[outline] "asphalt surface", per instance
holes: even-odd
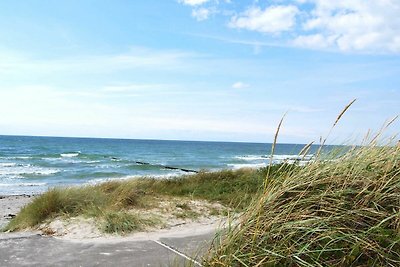
[[[157,240],[133,241],[126,241],[109,244],[105,243],[87,242],[81,243],[68,241],[52,237],[48,237],[33,233],[25,233],[20,234],[0,234],[0,265],[5,267],[10,266],[111,266],[115,267],[120,266],[184,266],[190,262],[192,266],[200,266],[196,263],[201,262],[201,256],[207,249],[215,233],[212,233],[175,238],[161,238]]]

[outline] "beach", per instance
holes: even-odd
[[[14,196],[0,196],[0,229],[4,227],[20,210],[23,207],[29,203],[33,200],[35,196],[33,195],[18,195]]]
[[[223,219],[215,218],[206,218],[196,221],[181,223],[171,222],[170,227],[148,231],[135,232],[128,235],[119,235],[105,234],[98,231],[93,224],[88,225],[87,221],[76,219],[67,221],[56,220],[48,225],[55,230],[50,234],[43,231],[49,227],[40,230],[32,229],[22,232],[0,233],[0,266],[63,266],[67,265],[86,266],[98,265],[107,267],[111,262],[118,266],[128,265],[135,266],[185,266],[189,262],[195,266],[200,266],[201,256],[206,253],[216,233],[223,225]],[[0,226],[3,227],[10,219],[10,214],[17,214],[20,209],[28,203],[33,200],[34,196],[23,195],[19,196],[0,196],[0,209],[1,213]]]
[[[223,217],[219,216],[212,216],[191,220],[184,220],[170,219],[161,229],[160,227],[154,228],[149,231],[142,231],[134,232],[128,235],[115,235],[102,233],[91,224],[91,220],[85,220],[81,218],[75,218],[64,220],[56,219],[43,226],[41,230],[52,228],[53,232],[52,235],[62,239],[74,241],[85,242],[116,243],[114,242],[141,240],[155,240],[164,237],[184,237],[193,234],[204,234],[215,231],[223,224]],[[0,228],[4,227],[23,207],[31,202],[36,197],[29,195],[21,195],[17,196],[0,196]],[[36,229],[31,229],[36,231]]]
[[[161,228],[155,228],[134,232],[126,235],[114,234],[108,234],[100,231],[93,220],[84,219],[81,217],[65,219],[57,218],[47,223],[25,231],[0,233],[0,266],[22,266],[30,265],[52,266],[77,265],[89,266],[94,265],[107,266],[111,262],[117,265],[150,266],[167,266],[171,264],[175,266],[182,266],[188,263],[200,266],[201,257],[206,253],[215,235],[219,230],[224,228],[225,218],[220,216],[212,216],[199,218],[195,220],[183,220],[171,219]],[[0,227],[5,226],[14,215],[18,214],[19,210],[32,201],[36,197],[29,195],[0,196]]]

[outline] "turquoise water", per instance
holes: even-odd
[[[148,176],[164,179],[168,177],[185,174],[182,170],[173,170],[165,168],[159,165],[169,166],[193,170],[208,170],[235,169],[243,167],[262,167],[269,163],[271,144],[253,143],[207,142],[179,141],[109,139],[79,138],[39,137],[11,136],[0,136],[0,195],[31,194],[42,192],[50,187],[82,184],[95,183],[112,179],[124,179],[129,177]],[[276,147],[274,163],[295,157],[304,145],[289,144],[280,144]],[[315,153],[317,147],[312,147],[311,153]],[[145,161],[148,165],[137,164]]]

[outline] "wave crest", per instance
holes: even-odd
[[[79,151],[77,152],[73,152],[61,153],[60,156],[63,157],[69,158],[73,157],[77,157],[79,156],[81,152]]]

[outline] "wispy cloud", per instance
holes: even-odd
[[[239,81],[237,83],[236,81],[233,85],[232,83],[232,88],[237,89],[242,89],[250,87],[250,85],[246,83]]]
[[[208,39],[224,42],[224,43],[235,44],[243,45],[252,47],[253,49],[253,53],[255,54],[259,54],[262,50],[263,48],[268,47],[286,47],[291,48],[296,47],[291,43],[285,43],[277,41],[278,40],[272,41],[264,41],[252,39],[241,39],[229,37],[220,36],[204,34],[184,33],[187,35],[203,38]]]
[[[40,59],[15,52],[10,54],[8,53],[0,53],[0,75],[4,75],[23,72],[28,73],[37,72],[77,72],[81,73],[94,72],[107,72],[118,71],[126,69],[142,68],[163,69],[178,69],[183,67],[188,59],[196,58],[198,55],[181,51],[167,50],[160,51],[143,48],[134,48],[126,53],[91,55],[76,57],[45,59]]]
[[[192,12],[192,16],[198,20],[198,21],[202,21],[208,19],[211,14],[213,13],[212,10],[207,8],[201,7],[202,8],[193,9]]]
[[[178,0],[178,2],[187,6],[191,6],[192,10],[191,14],[193,18],[194,18],[198,21],[203,21],[209,19],[211,15],[222,13],[219,9],[218,7],[221,1],[217,0]],[[227,3],[230,3],[230,0],[226,0],[223,2]]]
[[[229,24],[230,27],[234,28],[251,30],[252,31],[258,31],[264,33],[278,33],[290,30],[294,27],[295,23],[295,18],[299,11],[297,7],[292,5],[280,5],[276,6],[271,6],[264,9],[264,10],[259,7],[251,7],[244,12],[237,16],[233,16]]]
[[[184,4],[187,5],[194,6],[201,5],[210,1],[211,0],[178,0],[179,2]]]
[[[170,90],[176,88],[176,85],[172,84],[125,84],[123,85],[113,85],[105,86],[102,90],[103,92],[120,93],[143,92],[147,92],[153,90]]]

